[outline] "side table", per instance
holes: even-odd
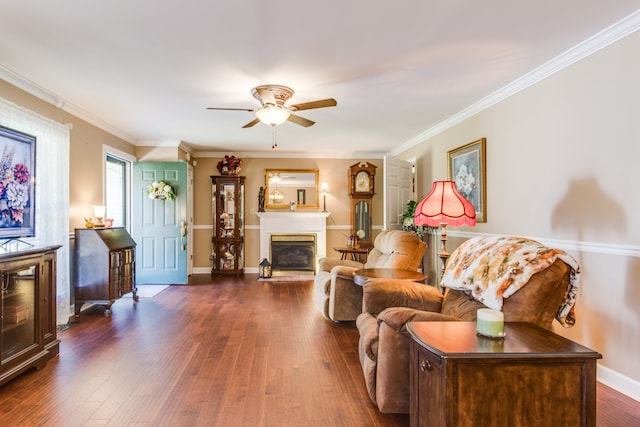
[[[406,327],[412,338],[410,358],[410,414],[411,426],[499,426],[552,425],[596,427],[596,360],[602,357],[599,353],[535,325],[524,323],[505,323],[505,339],[490,339],[476,335],[476,322],[409,322]]]
[[[348,259],[364,263],[366,262],[366,259],[370,249],[366,248],[360,248],[338,247],[334,247],[333,250],[341,254],[341,260],[345,260]]]

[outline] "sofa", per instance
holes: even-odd
[[[364,268],[396,268],[417,271],[420,266],[427,245],[415,233],[398,230],[384,230],[375,237],[373,247],[367,257],[366,263],[329,257],[319,259],[319,270],[314,279],[314,289],[316,305],[326,319],[334,321],[353,321],[362,311],[363,288],[353,282],[353,271]]]
[[[501,309],[506,322],[530,322],[551,330],[555,318],[564,326],[571,326],[575,320],[573,312],[579,277],[579,268],[574,259],[562,251],[545,247],[538,242],[517,237],[475,237],[461,244],[451,255],[441,284],[445,290],[444,294],[433,286],[397,280],[369,280],[363,284],[363,312],[357,317],[356,324],[359,334],[359,355],[368,395],[382,413],[409,413],[409,356],[410,338],[405,325],[411,321],[475,321],[478,308]],[[492,287],[499,289],[498,293],[491,291]]]

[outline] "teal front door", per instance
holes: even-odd
[[[133,164],[132,236],[136,242],[136,280],[138,284],[187,284],[187,244],[186,240],[187,214],[187,165],[183,162],[138,162]],[[175,194],[175,198],[171,200],[163,197],[149,198],[149,188],[155,182],[163,182],[170,186]]]

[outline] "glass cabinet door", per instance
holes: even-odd
[[[39,345],[36,333],[36,306],[37,266],[29,266],[13,270],[4,271],[2,275],[1,326],[0,356],[2,363]]]
[[[213,263],[212,274],[241,274],[244,267],[244,177],[236,176],[212,176],[212,207],[214,231],[212,237],[212,259]]]

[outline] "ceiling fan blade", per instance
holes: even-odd
[[[268,105],[277,105],[275,95],[270,89],[258,87],[257,89],[256,87],[256,92],[260,95],[262,106]]]
[[[255,111],[254,109],[238,108],[233,108],[215,107],[207,107],[208,110],[221,110],[240,111],[246,111],[251,112]]]
[[[243,126],[242,128],[247,128],[251,127],[260,122],[261,121],[257,118]]]
[[[332,107],[337,105],[337,101],[331,97],[327,99],[321,100],[304,103],[290,105],[289,108],[293,111],[313,109],[319,108]]]
[[[312,121],[297,115],[291,114],[287,120],[300,126],[307,127],[311,126],[316,123]]]

